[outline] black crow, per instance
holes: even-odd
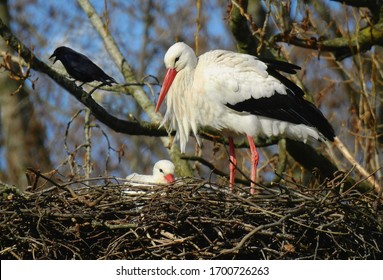
[[[113,78],[109,76],[99,67],[94,63],[86,56],[82,54],[75,51],[68,47],[62,46],[57,48],[54,52],[48,59],[55,58],[53,64],[58,60],[60,60],[64,66],[67,72],[76,80],[83,82],[80,86],[81,86],[85,83],[97,80],[109,86],[112,86],[112,83],[117,83]]]

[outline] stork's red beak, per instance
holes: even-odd
[[[157,112],[161,105],[172,83],[177,73],[176,69],[175,68],[172,68],[168,69],[165,77],[164,80],[159,97],[158,101],[157,102],[155,112]],[[174,178],[173,179],[174,181]]]
[[[168,175],[164,176],[165,180],[169,183],[174,182],[174,175],[172,174],[166,174]]]

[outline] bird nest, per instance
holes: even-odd
[[[341,193],[333,191],[339,182],[330,181],[315,189],[308,189],[284,181],[266,189],[261,188],[255,196],[239,189],[233,192],[229,188],[206,181],[194,179],[181,179],[169,186],[132,186],[126,194],[121,192],[126,185],[113,180],[94,180],[95,185],[84,187],[85,182],[76,182],[38,192],[21,194],[9,188],[3,190],[0,205],[1,220],[0,233],[0,259],[383,259],[382,209],[374,194],[362,194],[352,190]]]

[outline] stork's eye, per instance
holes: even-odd
[[[158,170],[162,173],[164,173],[162,169],[160,169]]]
[[[175,64],[179,61],[180,57],[178,57],[180,56],[176,57],[175,62]]]

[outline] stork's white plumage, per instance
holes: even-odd
[[[253,140],[255,136],[263,137],[280,136],[306,142],[309,137],[319,140],[334,139],[334,130],[323,115],[314,105],[303,98],[304,93],[299,87],[282,75],[278,71],[294,74],[300,67],[289,63],[277,61],[262,61],[254,56],[222,50],[216,50],[205,53],[197,58],[193,50],[186,43],[179,42],[170,47],[165,56],[164,60],[167,71],[157,104],[156,112],[159,108],[167,94],[167,109],[162,125],[166,122],[170,123],[169,129],[177,129],[176,139],[180,140],[181,152],[185,152],[185,148],[191,130],[200,144],[197,129],[202,126],[211,127],[220,131],[229,138],[230,162],[230,185],[233,187],[236,167],[236,162],[233,138],[240,135],[247,135],[252,155],[252,163],[251,180],[255,183],[258,160],[258,154]]]
[[[129,183],[141,185],[152,185],[165,184],[170,183],[174,181],[174,173],[175,167],[173,163],[171,161],[167,160],[160,160],[154,165],[153,170],[153,175],[143,175],[135,173],[131,174],[125,178],[129,181]]]

